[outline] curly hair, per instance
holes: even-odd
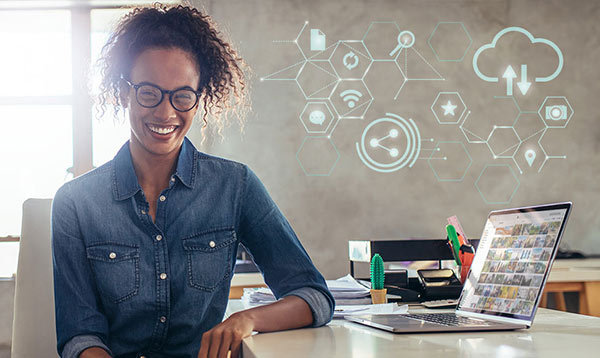
[[[222,137],[222,130],[226,126],[229,112],[235,112],[242,128],[244,124],[244,112],[249,106],[247,92],[248,88],[244,71],[247,66],[230,44],[224,40],[210,17],[193,7],[181,5],[169,6],[158,3],[148,7],[137,7],[123,17],[119,22],[102,49],[98,62],[101,78],[99,100],[99,117],[105,113],[107,104],[115,104],[114,117],[118,118],[119,111],[124,106],[121,102],[121,92],[125,87],[124,80],[130,78],[130,73],[137,57],[145,50],[152,48],[178,48],[190,54],[197,67],[200,78],[197,89],[201,94],[203,128],[208,124],[207,118],[211,114],[212,129]]]

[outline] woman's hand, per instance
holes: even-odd
[[[226,358],[228,351],[231,351],[231,358],[238,358],[240,353],[242,339],[251,335],[253,331],[262,332],[270,332],[304,327],[313,323],[313,317],[309,306],[302,298],[291,295],[283,298],[274,303],[253,308],[233,314],[229,318],[205,333],[202,337],[201,347],[197,358]]]
[[[103,349],[99,347],[92,347],[87,349],[86,349],[80,353],[79,357],[82,358],[111,358],[111,355]]]
[[[227,319],[203,334],[201,345],[197,358],[224,358],[228,357],[228,351],[231,351],[231,358],[235,358],[239,357],[240,353],[242,339],[251,335],[254,329],[254,322],[250,314],[245,311],[241,311],[232,315]]]

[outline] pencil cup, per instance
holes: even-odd
[[[371,289],[370,291],[373,305],[374,304],[382,304],[387,303],[387,298],[386,293],[387,295],[387,289]]]
[[[465,282],[470,269],[470,266],[472,265],[460,265],[462,266],[458,266],[460,270],[460,280],[463,285]]]

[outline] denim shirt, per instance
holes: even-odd
[[[128,141],[120,150],[113,160],[94,170],[63,185],[57,192],[52,205],[52,237],[57,343],[58,354],[64,357],[77,357],[84,349],[94,346],[102,347],[115,357],[197,357],[202,334],[222,321],[227,304],[238,243],[242,243],[252,255],[266,282],[277,298],[295,294],[305,300],[312,310],[314,327],[323,325],[330,321],[333,313],[334,301],[321,274],[316,269],[292,229],[255,174],[245,165],[198,152],[186,137],[179,154],[176,170],[167,188],[160,193],[154,223],[149,213],[149,206],[135,174]]]

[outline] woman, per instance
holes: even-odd
[[[245,85],[241,61],[229,44],[220,38],[209,17],[192,8],[157,6],[136,9],[124,17],[102,51],[102,105],[111,100],[128,111],[132,136],[110,162],[61,186],[55,197],[52,210],[52,235],[58,352],[63,357],[226,357],[230,350],[233,357],[240,353],[241,340],[255,331],[263,332],[326,324],[332,317],[333,300],[323,278],[316,269],[291,228],[255,174],[244,165],[198,152],[186,137],[195,115],[200,111],[206,124],[222,128],[224,117],[232,102],[243,100]],[[267,283],[280,300],[272,304],[236,313],[223,322],[238,243],[242,243],[252,254]]]

